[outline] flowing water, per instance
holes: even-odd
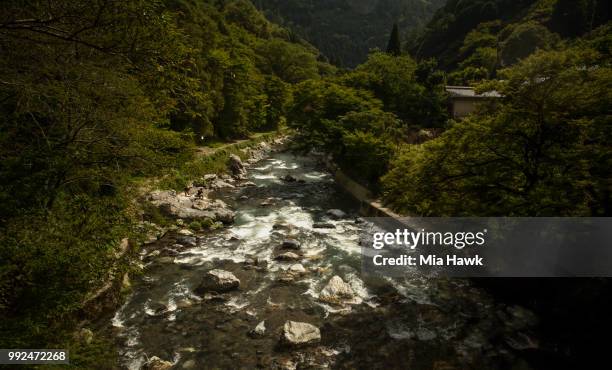
[[[143,254],[174,246],[180,253],[172,257],[145,258],[144,273],[135,279],[133,291],[112,319],[113,330],[119,344],[122,363],[128,369],[139,369],[147,358],[154,356],[173,362],[176,368],[348,368],[475,369],[528,369],[522,353],[538,346],[531,330],[536,321],[533,314],[519,307],[510,307],[494,302],[487,294],[461,279],[427,279],[417,276],[395,279],[361,275],[359,240],[372,226],[358,218],[357,204],[335,185],[332,178],[314,159],[285,153],[276,153],[250,167],[248,176],[257,186],[222,190],[212,195],[227,202],[236,212],[236,223],[228,227],[199,235],[196,246],[176,247],[178,235],[170,234],[146,249]],[[320,344],[299,348],[289,348],[278,343],[285,320],[306,322],[321,328]],[[193,292],[207,271],[214,268],[230,271],[241,280],[240,289],[219,296],[199,295]],[[356,296],[350,304],[335,307],[318,301],[319,292],[335,274],[350,284]],[[283,240],[289,236],[301,242],[301,260],[296,262],[279,262],[274,259]],[[248,334],[260,321],[265,321],[266,333],[261,337],[253,337]],[[347,216],[331,221],[325,212],[330,209],[341,209]],[[307,272],[291,276],[286,270],[299,261]],[[316,222],[331,222],[335,228],[313,228]],[[289,182],[282,180],[288,173],[300,181]]]

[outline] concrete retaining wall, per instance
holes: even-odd
[[[328,169],[334,177],[336,183],[360,202],[360,214],[367,217],[385,217],[400,218],[402,216],[383,206],[381,202],[375,199],[370,191],[366,188],[352,179],[341,170],[336,164],[332,162],[330,158],[325,157],[324,161]]]

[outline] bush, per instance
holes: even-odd
[[[57,343],[65,329],[70,327],[75,312],[79,310],[86,294],[94,287],[100,286],[105,280],[108,269],[114,261],[113,252],[120,240],[130,234],[131,218],[125,211],[125,203],[115,198],[97,199],[81,195],[75,197],[61,196],[50,211],[30,212],[11,219],[5,226],[0,237],[0,311],[6,319],[2,321],[1,345],[5,348],[20,348],[40,344]]]

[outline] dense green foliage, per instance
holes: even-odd
[[[407,213],[442,216],[575,216],[610,215],[612,202],[610,190],[610,180],[612,164],[612,121],[609,110],[612,73],[609,27],[605,27],[590,39],[582,40],[571,47],[558,51],[538,51],[514,66],[499,72],[501,80],[491,81],[479,87],[485,91],[495,89],[505,97],[484,107],[479,113],[455,124],[438,138],[418,147],[409,147],[394,161],[393,168],[383,179],[386,190],[385,199],[396,208]]]
[[[294,101],[289,115],[291,124],[298,132],[298,143],[304,147],[320,149],[330,153],[341,166],[358,180],[374,188],[378,187],[378,178],[386,172],[388,164],[400,142],[408,139],[412,132],[421,128],[441,126],[445,121],[444,96],[441,76],[431,69],[435,67],[430,61],[417,65],[409,56],[395,56],[385,53],[371,53],[366,62],[350,72],[319,81],[307,81],[297,85],[294,94]]]
[[[397,21],[400,32],[410,33],[422,27],[430,18],[434,11],[443,5],[446,0],[253,0],[256,6],[264,11],[268,19],[291,28],[296,34],[312,43],[333,63],[342,67],[353,67],[363,62],[372,49],[385,50],[391,26]]]
[[[459,62],[459,51],[466,36],[480,24],[486,22],[496,20],[509,21],[517,17],[538,0],[448,0],[444,7],[437,11],[420,36],[410,42],[409,46],[413,54],[418,58],[437,58],[441,66],[447,70],[455,68]]]
[[[192,174],[225,165],[224,157],[215,158],[215,165],[193,159],[193,142],[246,137],[254,131],[277,129],[284,121],[292,83],[319,76],[319,71],[334,71],[316,60],[318,52],[304,42],[292,43],[289,32],[268,22],[249,1],[158,0],[82,2],[56,0],[48,1],[4,1],[0,18],[0,217],[0,343],[3,348],[51,348],[62,344],[87,293],[102,285],[114,260],[113,253],[121,238],[136,235],[133,226],[139,217],[133,201],[137,179],[185,170]],[[189,180],[186,176],[174,175],[167,185]]]
[[[166,6],[176,14],[178,26],[185,32],[185,43],[191,50],[189,62],[193,64],[183,71],[195,82],[195,93],[189,93],[187,98],[178,101],[178,108],[171,120],[172,129],[191,131],[200,141],[209,137],[216,137],[224,139],[243,138],[254,130],[273,129],[281,122],[289,96],[289,84],[318,76],[320,66],[317,62],[317,51],[303,43],[291,43],[288,31],[270,23],[247,1],[229,1],[221,2],[209,1],[173,0]]]
[[[449,84],[468,84],[473,82],[496,77],[497,70],[515,64],[538,50],[549,50],[558,48],[562,39],[580,36],[607,22],[610,18],[609,2],[597,0],[571,1],[559,0],[522,0],[518,1],[502,0],[450,0],[435,15],[423,32],[408,41],[408,48],[417,59],[436,58],[443,69],[450,72],[448,79]]]

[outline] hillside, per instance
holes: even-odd
[[[550,50],[560,41],[580,36],[607,22],[610,18],[609,2],[594,0],[576,1],[558,0],[449,0],[444,7],[438,10],[419,36],[409,42],[408,49],[418,59],[436,58],[440,67],[447,71],[455,71],[454,82],[474,80],[493,77],[497,68],[511,65],[533,53],[537,49]]]
[[[319,48],[323,54],[334,64],[345,67],[353,67],[365,61],[369,50],[374,48],[385,49],[393,23],[398,22],[401,34],[406,34],[423,26],[436,10],[444,4],[445,0],[361,0],[357,1],[333,0],[253,0],[254,4],[263,11],[271,21],[284,25]]]

